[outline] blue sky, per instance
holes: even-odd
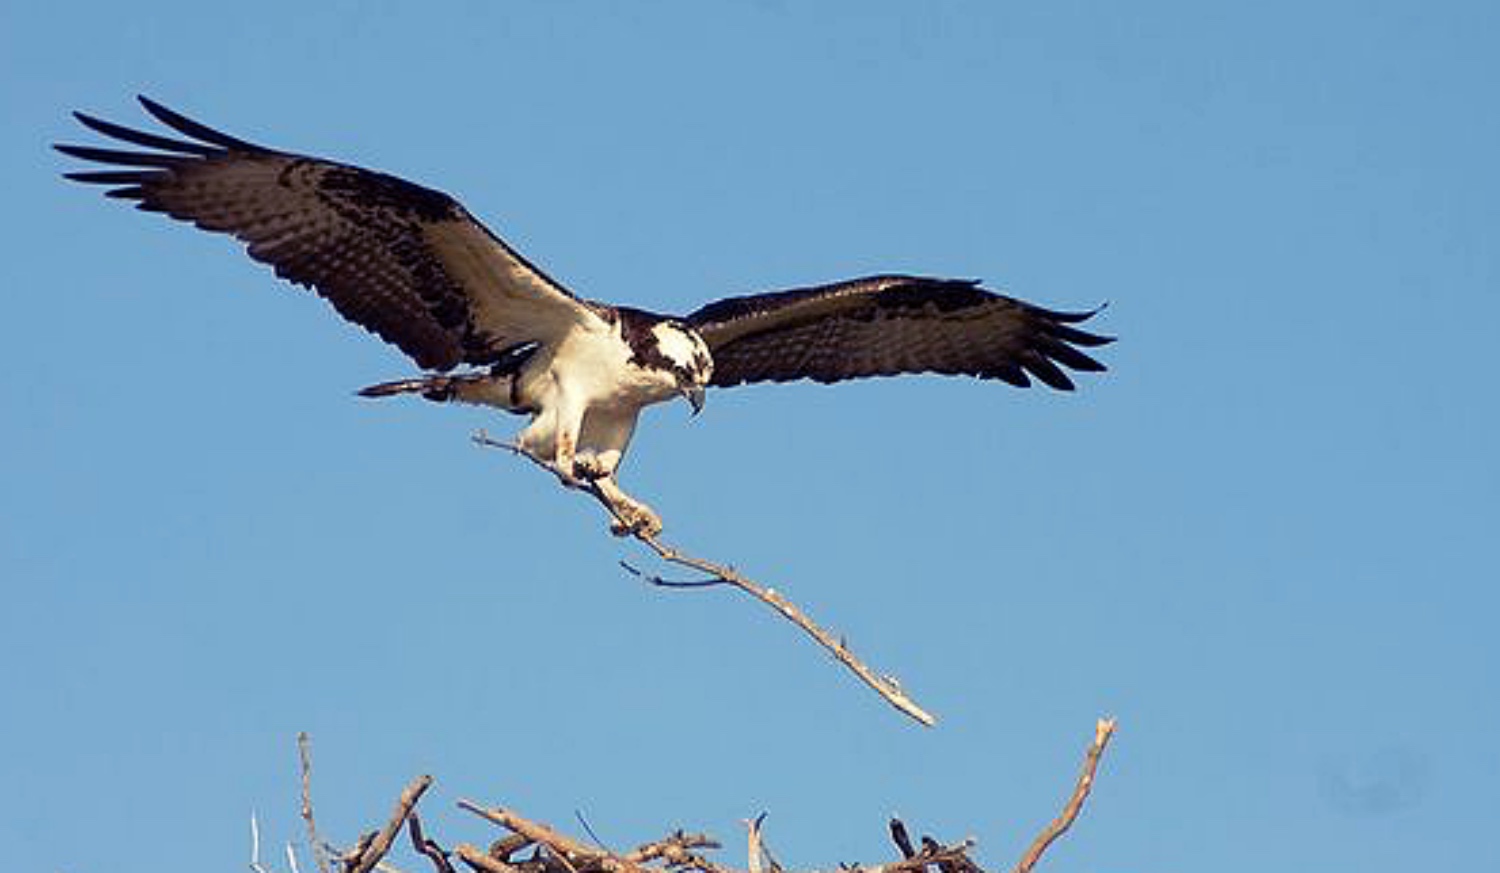
[[[319,821],[339,841],[382,818],[407,778],[434,774],[425,814],[439,838],[482,842],[490,831],[451,807],[459,796],[508,805],[568,828],[581,809],[604,841],[623,847],[676,826],[707,829],[739,846],[740,820],[767,809],[770,846],[792,867],[888,858],[883,820],[894,811],[943,839],[977,836],[981,862],[1006,868],[1063,800],[1097,715],[1122,722],[1085,820],[1043,862],[1049,870],[1500,870],[1494,799],[1500,768],[1495,534],[1500,528],[1500,425],[1491,337],[1500,314],[1499,11],[1486,3],[520,3],[0,4],[0,104],[5,118],[0,401],[0,864],[12,870],[231,870],[246,860],[252,810],[268,841],[298,837],[294,734],[314,735]],[[1097,324],[1121,338],[1075,395],[935,378],[720,392],[696,420],[679,404],[648,412],[623,479],[667,517],[669,539],[783,589],[905,684],[942,722],[926,731],[898,717],[765,610],[724,592],[658,592],[624,576],[615,562],[645,556],[605,535],[599,511],[524,463],[468,445],[473,428],[509,433],[517,424],[476,411],[358,400],[353,389],[412,371],[409,362],[240,255],[233,245],[64,185],[50,142],[84,139],[66,113],[75,107],[134,124],[138,91],[251,140],[373,166],[447,191],[580,294],[674,312],[723,296],[889,270],[984,278],[991,286],[1055,308],[1111,304]]]

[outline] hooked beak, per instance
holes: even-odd
[[[696,416],[701,412],[705,402],[705,390],[703,386],[699,385],[685,385],[680,388],[680,393],[685,400],[689,403],[692,409],[692,415]]]

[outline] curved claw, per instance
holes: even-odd
[[[663,529],[663,524],[659,516],[643,504],[628,498],[624,501],[616,500],[611,502],[611,509],[615,517],[610,524],[610,532],[617,537],[655,538]]]
[[[616,519],[610,523],[610,533],[618,537],[654,538],[662,532],[663,525],[659,517],[647,510],[633,515],[635,516],[627,521]]]

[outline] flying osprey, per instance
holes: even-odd
[[[718,300],[679,318],[579,298],[534,266],[445,194],[383,173],[264,147],[221,133],[140,96],[145,111],[186,139],[145,132],[74,112],[84,127],[145,151],[57,144],[67,156],[122,168],[65,173],[70,180],[110,186],[105,195],[242,240],[252,258],[272,266],[278,276],[312,288],[344,317],[397,346],[429,374],[362,389],[366,397],[418,392],[429,400],[487,405],[532,418],[516,440],[518,448],[570,484],[589,489],[611,508],[616,533],[657,534],[662,524],[652,510],[621,491],[614,478],[643,407],[682,396],[699,412],[706,388],[807,379],[828,383],[857,378],[928,372],[996,379],[1025,388],[1033,377],[1057,390],[1073,389],[1063,369],[1100,372],[1106,368],[1081,350],[1112,341],[1074,327],[1095,313],[1053,311],[986,291],[973,281],[885,274],[820,286]]]

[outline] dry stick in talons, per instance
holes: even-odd
[[[678,588],[729,585],[763,602],[802,630],[896,709],[926,726],[934,726],[936,719],[907,695],[892,677],[877,674],[857,657],[840,638],[836,638],[816,623],[797,606],[777,591],[759,584],[731,568],[688,555],[651,537],[636,535],[636,539],[648,546],[665,561],[705,573],[710,578],[688,582],[675,582],[644,573],[628,564],[622,564],[630,572],[659,587]]]
[[[905,693],[893,677],[877,674],[859,659],[843,641],[822,628],[793,603],[775,590],[761,585],[729,567],[689,555],[660,541],[655,537],[638,531],[629,534],[656,553],[662,560],[706,574],[710,578],[689,582],[674,582],[647,574],[623,562],[626,570],[654,585],[671,588],[706,587],[722,584],[732,586],[767,605],[801,629],[892,706],[925,726],[933,726],[937,720]],[[504,449],[518,455],[551,472],[568,487],[579,488],[579,483],[569,481],[555,469],[531,456],[514,444],[493,439],[482,430],[473,435],[473,441],[480,446]],[[617,508],[592,483],[583,483],[583,490],[595,497],[619,524],[628,528],[628,520],[621,517]]]

